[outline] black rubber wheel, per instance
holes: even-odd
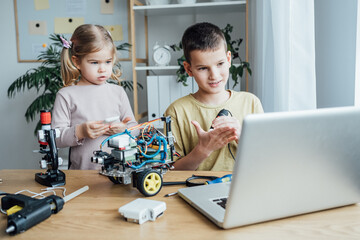
[[[163,180],[161,175],[156,171],[154,170],[145,170],[142,172],[138,173],[137,178],[137,189],[145,196],[153,196],[157,194],[161,189],[163,184]]]

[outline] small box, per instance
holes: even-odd
[[[151,200],[139,198],[119,208],[119,212],[127,221],[141,224],[149,220],[154,221],[163,214],[166,209],[166,202]]]

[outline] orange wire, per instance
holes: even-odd
[[[153,123],[153,122],[161,120],[161,118],[156,118],[158,119],[154,119],[150,121],[143,123],[141,123],[135,126],[129,128],[128,130],[130,130],[130,131],[138,128],[146,124]]]

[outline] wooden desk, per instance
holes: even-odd
[[[198,239],[284,239],[288,240],[295,239],[360,239],[360,207],[355,205],[279,220],[228,230],[223,230],[219,228],[176,195],[168,198],[162,196],[168,193],[175,192],[180,186],[164,186],[160,193],[150,199],[165,201],[167,205],[167,209],[162,216],[154,222],[149,221],[141,225],[124,221],[118,212],[119,207],[137,198],[144,197],[135,189],[130,186],[116,185],[105,177],[100,175],[95,171],[65,170],[67,181],[66,187],[68,194],[86,185],[90,186],[89,190],[83,194],[65,204],[63,210],[23,233],[13,236],[8,236],[5,232],[7,223],[5,214],[0,215],[0,239],[93,239],[101,240],[106,239],[160,239]],[[0,186],[1,191],[12,193],[25,189],[40,192],[43,187],[34,181],[34,174],[40,170],[0,170],[1,181]],[[164,181],[179,181],[191,176],[192,172],[181,172],[173,171],[164,175]],[[215,174],[221,176],[227,173],[223,172]],[[210,174],[207,172],[196,172],[200,174]]]

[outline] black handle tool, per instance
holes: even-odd
[[[70,194],[63,198],[53,195],[46,197],[42,199],[37,199],[21,194],[6,194],[1,200],[1,206],[3,210],[7,211],[8,215],[7,227],[6,232],[12,235],[23,232],[48,218],[53,214],[59,212],[63,207],[64,203],[68,201],[82,193],[88,190],[88,186],[86,186]]]

